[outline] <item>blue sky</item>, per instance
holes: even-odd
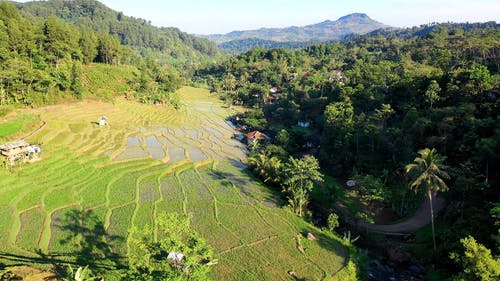
[[[236,30],[256,29],[262,27],[285,27],[294,25],[301,26],[320,22],[328,19],[335,20],[344,15],[356,12],[365,13],[373,19],[392,26],[401,27],[409,27],[432,22],[474,22],[495,21],[500,22],[500,0],[332,0],[245,0],[241,1],[233,0],[99,0],[104,4],[115,10],[124,12],[124,14],[149,20],[156,26],[175,26],[186,32],[198,34],[225,33]]]

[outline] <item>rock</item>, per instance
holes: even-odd
[[[422,268],[416,265],[413,265],[411,266],[407,269],[410,269],[408,270],[415,274],[419,275],[423,273],[423,272]]]
[[[307,239],[312,241],[316,240],[316,237],[310,232],[308,232],[306,238],[307,236]]]
[[[371,263],[371,265],[377,267],[381,267],[381,262],[378,260],[372,260]]]
[[[346,182],[346,186],[351,188],[356,186],[356,181],[354,180],[349,180]]]
[[[411,256],[408,252],[406,252],[399,248],[393,248],[388,250],[388,254],[389,262],[399,266],[400,265],[404,264],[408,264],[411,260],[412,257]]]

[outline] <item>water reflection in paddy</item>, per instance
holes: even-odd
[[[141,158],[166,159],[171,163],[185,160],[188,156],[190,161],[195,162],[202,161],[208,159],[225,159],[227,158],[239,160],[245,158],[245,146],[231,138],[233,132],[228,124],[223,121],[221,122],[214,122],[216,126],[204,125],[198,129],[186,128],[158,127],[144,128],[146,127],[135,128],[138,133],[128,136],[126,140],[126,146],[123,151],[107,151],[106,155],[118,155],[113,159],[116,161]]]

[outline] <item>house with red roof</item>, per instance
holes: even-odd
[[[262,141],[266,142],[270,141],[271,138],[265,134],[261,132],[257,131],[253,131],[251,132],[246,134],[247,144],[250,145],[251,145],[258,141]]]

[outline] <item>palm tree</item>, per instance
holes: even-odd
[[[265,178],[267,173],[266,168],[268,160],[266,154],[256,153],[247,158],[247,164],[251,166],[255,172],[255,173],[264,178]]]
[[[251,166],[256,174],[260,176],[264,183],[268,183],[269,182],[275,184],[279,183],[281,180],[280,175],[281,177],[281,170],[283,163],[278,157],[274,156],[268,156],[262,153],[257,153],[247,158],[247,164]]]
[[[448,174],[444,171],[446,167],[443,163],[445,158],[442,156],[434,149],[426,148],[417,152],[421,157],[416,157],[412,163],[406,166],[406,173],[413,177],[413,179],[410,183],[410,189],[417,191],[422,186],[427,189],[427,194],[429,198],[430,202],[432,233],[434,251],[436,250],[433,203],[433,194],[439,192],[449,190],[444,180],[450,178]]]
[[[285,165],[283,171],[286,178],[284,181],[284,188],[288,195],[289,202],[294,212],[300,216],[302,216],[304,207],[307,205],[309,193],[312,189],[315,183],[323,182],[323,175],[321,174],[318,160],[312,156],[307,155],[300,159],[297,159],[291,156]]]

